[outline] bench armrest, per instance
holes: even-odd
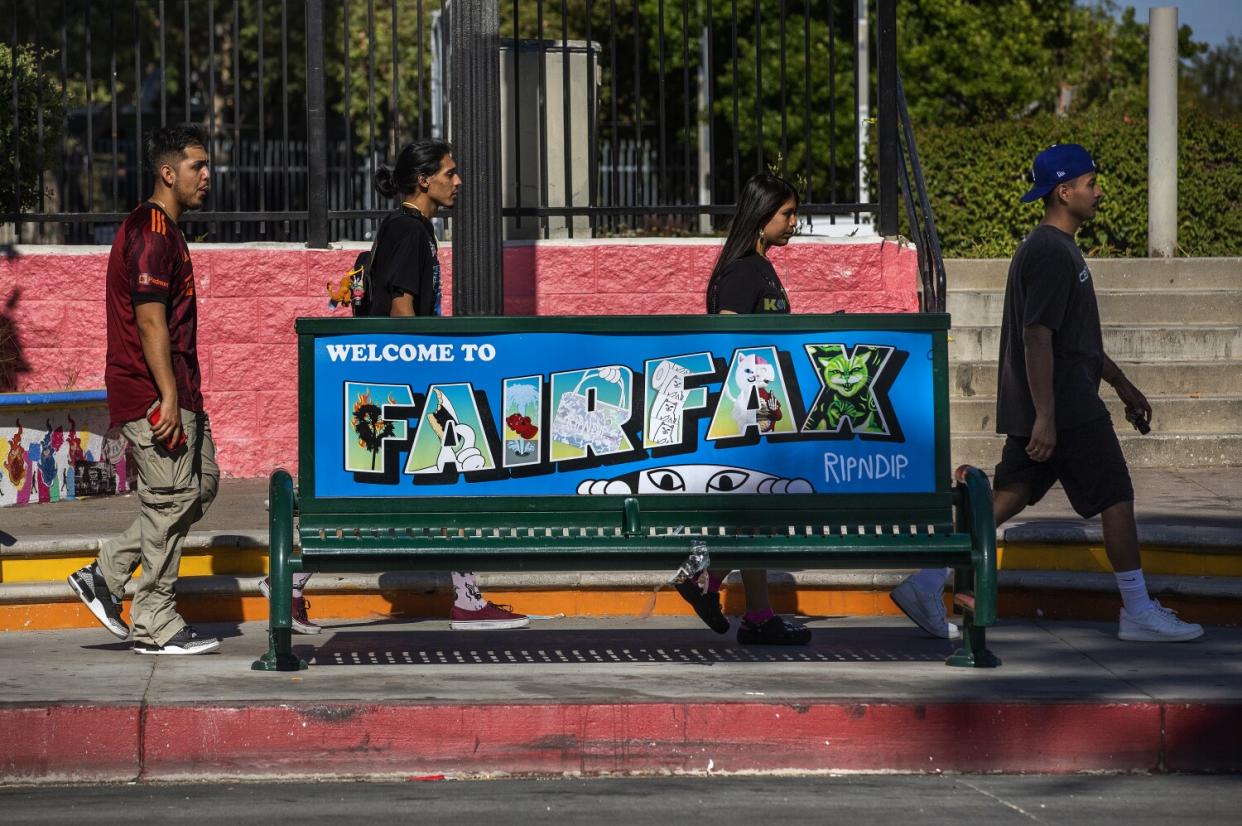
[[[986,627],[995,623],[997,614],[997,564],[996,529],[992,507],[992,493],[986,474],[980,469],[967,465],[961,465],[955,473],[960,496],[957,518],[957,530],[970,534],[975,562],[975,624]]]

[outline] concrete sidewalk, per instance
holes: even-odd
[[[1206,468],[1183,470],[1135,470],[1139,529],[1151,592],[1197,621],[1236,626],[1242,614],[1242,468]],[[0,510],[0,628],[18,630],[88,627],[93,621],[64,582],[69,573],[94,558],[100,540],[125,528],[139,509],[133,494]],[[1000,580],[1004,616],[1104,620],[1116,615],[1116,587],[1103,551],[1099,519],[1081,520],[1070,508],[1062,492],[1055,488],[1043,501],[997,532],[1002,543]],[[267,611],[256,585],[265,571],[267,545],[266,480],[226,480],[215,504],[187,540],[179,590],[186,615],[200,622],[259,620]],[[599,616],[638,615],[650,601],[652,589],[668,580],[668,571],[527,573],[483,572],[481,581],[487,592],[525,612]],[[426,572],[319,576],[312,578],[313,617],[351,618],[443,616],[449,591],[447,576]],[[782,609],[870,616],[896,613],[886,593],[902,579],[902,572],[861,570],[773,573],[773,593]],[[656,600],[655,615],[682,615],[687,607],[667,588]],[[727,609],[740,612],[740,588],[726,598]]]
[[[224,776],[367,776],[575,774],[792,771],[894,771],[909,772],[1242,771],[1242,629],[1211,628],[1202,642],[1174,645],[1120,643],[1114,623],[1009,621],[994,629],[988,641],[1005,665],[992,671],[945,667],[950,644],[923,636],[908,623],[880,618],[811,617],[816,639],[804,648],[744,648],[688,619],[662,617],[645,620],[542,619],[525,631],[452,633],[444,621],[338,623],[318,637],[295,637],[295,649],[312,667],[299,673],[252,672],[251,661],[265,649],[265,628],[257,623],[202,628],[226,638],[219,653],[189,657],[138,657],[101,629],[1,634],[0,782],[201,779]]]

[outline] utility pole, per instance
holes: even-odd
[[[1178,189],[1178,111],[1177,94],[1178,72],[1178,9],[1174,7],[1154,7],[1149,10],[1149,102],[1148,125],[1148,248],[1150,257],[1174,257],[1177,247]]]

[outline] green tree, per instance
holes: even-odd
[[[1194,59],[1188,72],[1190,83],[1205,110],[1214,113],[1237,116],[1242,113],[1242,42],[1230,35],[1225,43],[1216,46]]]
[[[1113,0],[1087,5],[1078,0],[898,0],[898,44],[899,64],[912,114],[916,124],[934,125],[981,123],[1045,112],[1081,111],[1112,103],[1135,103],[1144,100],[1147,68],[1147,25],[1137,20],[1133,7],[1126,7],[1118,20]],[[1181,57],[1187,61],[1206,47],[1193,41],[1191,28],[1182,25],[1179,34]]]
[[[0,97],[0,149],[0,163],[5,171],[0,176],[0,211],[8,212],[16,207],[24,211],[39,208],[43,173],[52,167],[58,154],[64,112],[60,85],[49,72],[40,72],[40,58],[46,62],[56,55],[50,51],[38,55],[32,45],[19,45],[15,54],[8,44],[0,44],[0,89],[6,90]],[[14,68],[16,68],[16,109],[11,91],[14,85]]]
[[[371,147],[387,147],[387,156],[392,157],[400,146],[416,136],[419,115],[423,115],[424,131],[429,128],[432,18],[441,6],[439,0],[426,0],[421,5],[423,16],[419,18],[419,4],[379,2],[375,0],[352,0],[331,5],[325,25],[325,58],[330,108],[339,115],[346,116],[350,124],[355,151],[365,155]],[[372,114],[376,125],[372,133]],[[349,70],[346,83],[346,62]]]

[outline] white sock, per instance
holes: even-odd
[[[952,569],[946,566],[945,568],[933,568],[923,569],[910,576],[910,580],[916,589],[922,592],[938,594],[943,593],[944,588]]]
[[[474,574],[470,572],[455,572],[451,572],[454,594],[454,607],[468,611],[477,611],[483,609],[487,603],[482,596]]]
[[[1123,602],[1124,609],[1130,616],[1136,616],[1149,610],[1152,606],[1152,601],[1148,593],[1142,568],[1131,571],[1114,573]]]
[[[303,597],[303,589],[313,574],[303,572],[292,575],[292,596],[296,598]]]

